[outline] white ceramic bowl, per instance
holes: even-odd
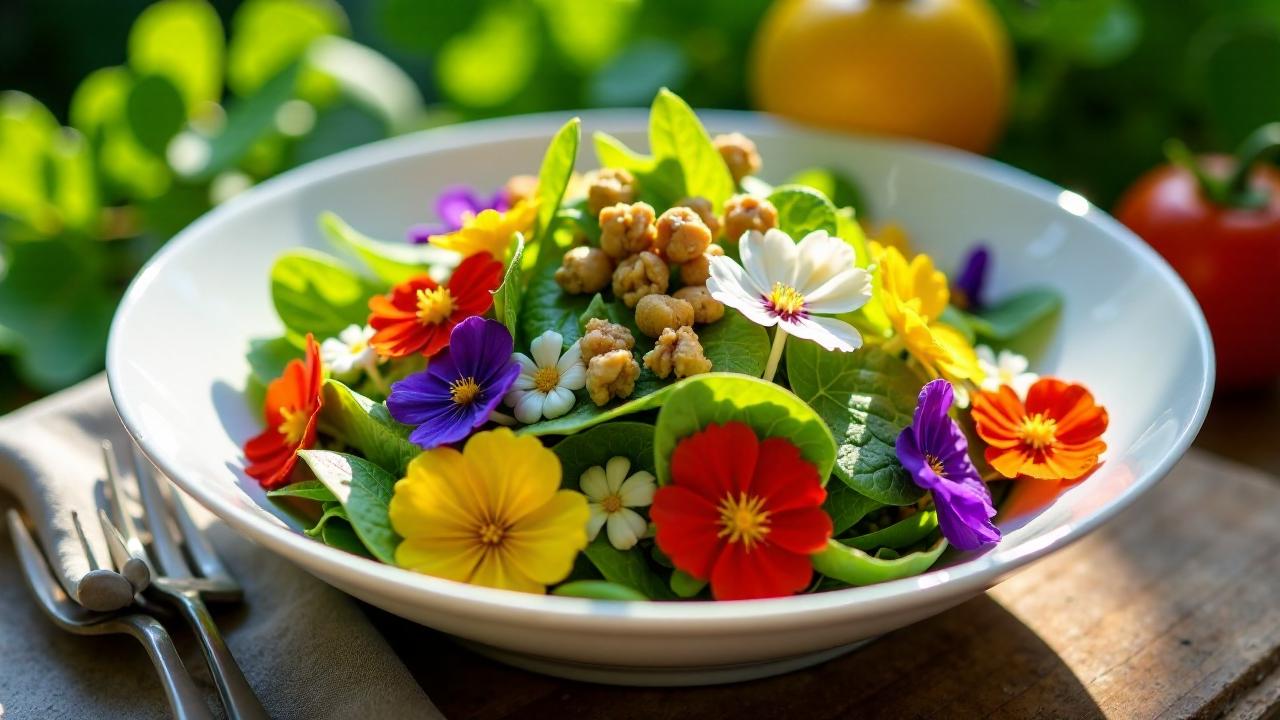
[[[622,603],[525,594],[475,587],[408,572],[326,547],[290,527],[241,469],[239,444],[260,429],[260,417],[243,400],[248,339],[280,334],[268,290],[268,270],[278,252],[299,245],[328,248],[316,225],[317,214],[331,209],[371,236],[400,239],[409,225],[425,220],[432,196],[452,182],[497,188],[510,174],[535,171],[548,141],[568,113],[505,119],[437,129],[364,147],[305,166],[239,196],[191,225],[160,252],[131,285],[112,326],[107,362],[111,388],[120,416],[148,456],[180,486],[247,537],[348,593],[398,615],[450,633],[505,661],[544,672],[598,681],[643,684],[691,684],[757,678],[820,661],[865,640],[947,609],[989,588],[1022,566],[1074,541],[1126,506],[1165,475],[1190,444],[1206,412],[1212,388],[1213,354],[1201,312],[1182,282],[1161,259],[1119,224],[1075,194],[987,159],[919,144],[819,134],[749,113],[711,112],[702,116],[712,130],[748,132],[765,158],[765,178],[777,181],[806,166],[829,165],[850,173],[863,187],[876,218],[901,221],[917,244],[948,269],[979,238],[994,248],[994,296],[1026,284],[1050,284],[1066,297],[1055,338],[1038,361],[1040,371],[1086,382],[1111,414],[1104,466],[1033,517],[1002,525],[1006,536],[996,548],[916,577],[873,586],[780,599],[732,602]],[[601,129],[643,148],[644,111],[584,112],[584,141],[578,167],[594,167],[589,132]]]

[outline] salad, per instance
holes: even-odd
[[[1105,449],[1106,412],[1081,383],[1035,375],[1024,354],[1051,335],[1060,297],[1040,286],[992,299],[984,284],[1000,259],[976,245],[950,280],[897,226],[870,224],[851,180],[819,167],[769,185],[755,143],[738,133],[710,137],[688,104],[664,89],[652,103],[648,156],[601,132],[592,137],[600,168],[579,171],[580,121],[572,119],[555,134],[536,175],[516,175],[493,195],[455,186],[436,198],[437,223],[410,228],[405,242],[373,240],[331,213],[319,218],[335,254],[300,248],[282,253],[271,270],[271,295],[285,334],[252,342],[249,396],[262,411],[265,429],[243,445],[245,470],[283,510],[304,516],[316,541],[416,572],[506,590],[619,600],[750,599],[864,585],[923,573],[946,552],[982,552],[1002,537],[994,520],[1003,499],[1024,487],[1055,489],[1089,475]]]

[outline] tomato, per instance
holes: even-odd
[[[1010,98],[1013,71],[1008,36],[986,0],[778,0],[763,19],[752,52],[751,84],[754,97],[760,109],[803,122],[843,130],[914,137],[982,153],[990,149],[1002,130]]]
[[[1213,197],[1212,189],[1204,186],[1237,172],[1240,163],[1232,156],[1215,154],[1194,159],[1203,176],[1175,163],[1158,167],[1139,179],[1123,196],[1116,207],[1116,217],[1157,250],[1182,277],[1200,303],[1214,339],[1219,386],[1230,390],[1263,384],[1280,376],[1280,172],[1270,165],[1256,164],[1247,174],[1253,201],[1241,204]]]

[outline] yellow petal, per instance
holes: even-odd
[[[422,453],[410,463],[404,478],[397,482],[389,507],[389,518],[392,526],[399,535],[406,538],[417,537],[429,531],[436,533],[446,530],[458,531],[479,525],[485,515],[485,504],[473,487],[477,483],[467,461],[461,453],[450,448],[438,448]]]
[[[463,451],[480,486],[484,488],[488,516],[503,526],[510,526],[549,501],[558,489],[561,478],[561,467],[558,457],[536,438],[527,436],[517,436],[508,428],[498,428],[491,431],[477,433],[468,440]]]
[[[946,276],[936,269],[930,256],[922,253],[912,258],[910,265],[912,287],[911,296],[919,301],[919,311],[928,322],[939,317],[949,301],[949,289]]]
[[[943,323],[934,323],[930,328],[935,345],[940,350],[938,363],[939,369],[946,378],[953,381],[970,380],[976,383],[980,383],[984,375],[978,362],[976,353],[965,337],[957,330]]]
[[[470,581],[472,584],[503,589],[540,594],[545,593],[545,585],[527,576],[514,561],[504,543],[503,549],[489,551],[477,566]]]
[[[512,526],[504,539],[503,546],[514,564],[525,574],[541,583],[549,585],[563,580],[571,572],[575,556],[587,545],[586,527],[590,515],[586,498],[579,493],[568,490],[560,490],[550,500]]]
[[[463,540],[450,541],[407,539],[400,543],[395,552],[396,564],[407,569],[420,573],[462,582],[470,582],[485,554],[485,548],[478,542]]]

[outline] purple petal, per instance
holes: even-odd
[[[974,247],[965,258],[953,287],[955,304],[962,309],[974,310],[981,308],[985,302],[983,296],[990,255],[990,251],[986,246],[981,244]]]
[[[510,209],[511,203],[505,189],[501,189],[495,193],[487,207],[500,212],[505,212]]]
[[[408,238],[411,243],[418,244],[425,244],[429,242],[431,236],[436,235],[440,235],[448,233],[449,229],[442,224],[438,223],[425,223],[412,226],[408,232]]]
[[[493,368],[502,366],[511,359],[513,352],[513,340],[505,325],[497,321],[476,316],[472,316],[464,320],[452,329],[450,337],[449,353],[454,359],[460,374],[480,379],[488,376]]]
[[[932,491],[941,531],[951,544],[962,551],[975,550],[985,545],[997,542],[1002,535],[990,520],[995,514],[990,495],[984,485],[982,490],[960,483],[944,482]]]
[[[484,202],[471,187],[463,185],[457,185],[447,188],[438,195],[435,206],[436,214],[444,224],[452,231],[462,227],[465,214],[476,214],[487,207]]]

